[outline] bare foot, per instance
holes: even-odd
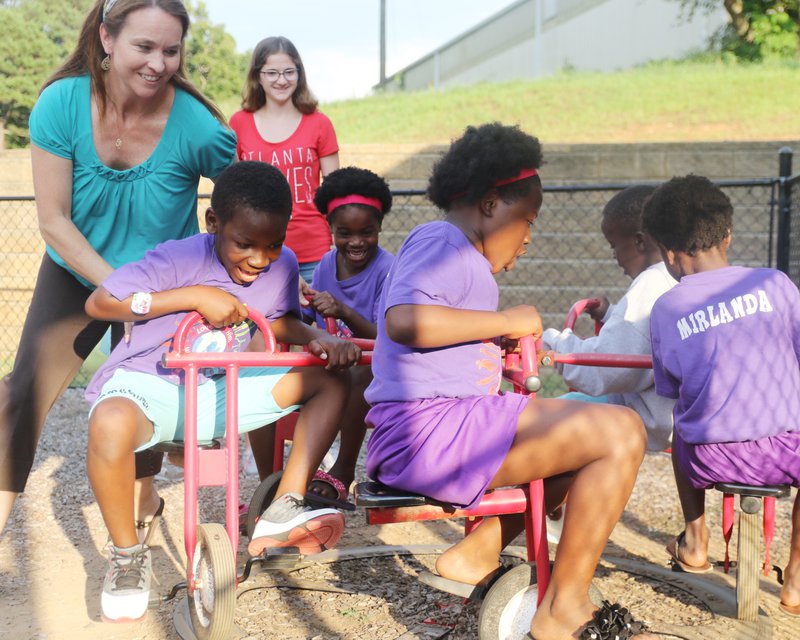
[[[667,551],[674,561],[685,571],[692,573],[704,573],[713,570],[707,557],[709,534],[708,529],[704,528],[699,535],[688,529],[680,534],[665,547]]]
[[[531,625],[531,635],[538,640],[572,640],[580,634],[586,627],[592,623],[597,609],[587,598],[580,606],[576,606],[574,602],[564,605],[555,605],[552,599],[546,597],[537,610]],[[634,627],[634,632],[639,625],[631,619],[628,613],[618,605],[611,605],[617,612],[617,618],[619,626],[617,633],[625,629],[625,622],[630,622]],[[642,631],[630,637],[642,640],[658,640],[657,636]],[[604,617],[608,615],[606,608]],[[614,619],[613,613],[610,619]]]
[[[781,590],[780,601],[784,609],[792,613],[796,611],[796,615],[800,615],[800,561],[796,562],[790,561],[784,572],[784,583]]]
[[[500,559],[481,556],[466,558],[456,544],[443,553],[437,560],[435,564],[436,572],[442,577],[468,584],[479,585],[487,583],[494,575],[501,566]]]
[[[346,472],[338,471],[334,465],[329,474],[322,471],[317,471],[308,488],[308,492],[325,497],[323,498],[346,500],[349,492],[349,488],[354,478],[354,471],[350,470],[349,474]]]

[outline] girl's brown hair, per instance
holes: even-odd
[[[221,111],[188,80],[185,67],[184,54],[184,41],[191,21],[182,0],[118,0],[113,3],[104,19],[103,13],[106,0],[98,0],[85,19],[75,49],[63,64],[44,83],[42,90],[59,79],[89,74],[91,81],[92,90],[98,101],[98,105],[101,113],[105,111],[107,96],[105,81],[105,74],[100,65],[106,55],[99,34],[99,28],[102,23],[110,35],[115,38],[119,35],[129,14],[139,9],[153,7],[158,8],[178,19],[182,26],[182,35],[179,68],[170,80],[175,86],[185,91],[200,102],[223,124],[227,125],[226,120]]]
[[[253,52],[243,91],[242,107],[245,111],[254,112],[266,104],[266,94],[260,83],[260,72],[268,57],[277,53],[284,53],[290,57],[298,70],[298,76],[297,85],[292,96],[292,101],[295,107],[303,114],[310,114],[316,110],[318,102],[308,87],[305,71],[298,51],[291,41],[281,36],[265,38],[257,44]]]

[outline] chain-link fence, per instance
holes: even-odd
[[[537,305],[546,326],[562,326],[567,309],[575,300],[597,294],[606,294],[612,301],[621,297],[630,282],[617,265],[600,230],[601,212],[604,204],[618,191],[630,185],[619,183],[546,187],[543,207],[535,224],[528,253],[519,260],[512,271],[498,275],[501,292],[500,307],[525,303]],[[0,265],[0,367],[4,373],[10,369],[32,290],[43,247],[37,225],[33,198],[0,198],[0,216],[5,228]],[[800,183],[800,176],[785,178],[718,182],[734,204],[734,237],[729,256],[732,263],[748,266],[776,266],[779,251],[778,226],[787,229],[791,213],[798,213],[800,197],[791,198],[791,185]],[[409,231],[418,224],[440,218],[441,214],[425,197],[423,191],[395,191],[393,209],[384,220],[381,245],[395,254]],[[790,273],[796,282],[800,282],[800,223],[791,235]],[[592,328],[587,318],[582,318],[575,330],[588,335]],[[208,195],[201,195],[198,200],[198,212],[204,211],[208,205]],[[779,225],[778,211],[782,211],[783,224]]]
[[[787,163],[780,168],[785,175],[779,179],[778,187],[780,196],[778,204],[779,218],[782,222],[779,238],[779,244],[786,238],[786,243],[781,253],[786,255],[786,265],[783,264],[783,254],[779,259],[778,266],[787,272],[793,281],[800,286],[800,173],[793,176],[788,176],[791,172],[791,155],[788,155]]]
[[[525,255],[519,260],[511,271],[497,276],[501,290],[500,307],[521,304],[535,304],[542,315],[545,326],[562,326],[567,310],[575,300],[602,293],[612,300],[620,298],[631,282],[617,265],[607,243],[600,231],[601,214],[604,204],[616,193],[630,184],[599,184],[546,187],[542,209],[533,229],[531,242]],[[734,239],[729,255],[732,263],[748,266],[775,266],[775,246],[776,179],[718,182],[734,205]],[[441,214],[427,200],[422,191],[395,191],[393,208],[384,221],[380,244],[394,254],[410,230],[418,224],[440,218]],[[578,324],[578,331],[591,329],[587,318],[585,326]],[[796,248],[800,255],[800,239]]]

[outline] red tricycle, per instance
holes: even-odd
[[[186,581],[174,586],[165,599],[171,599],[184,587],[189,594],[174,617],[178,632],[185,638],[220,639],[229,637],[232,631],[237,585],[247,579],[255,566],[288,568],[300,564],[300,554],[295,548],[269,549],[260,557],[248,559],[241,572],[237,570],[235,558],[240,534],[237,385],[239,368],[258,366],[324,366],[325,362],[308,353],[280,351],[266,318],[251,309],[250,316],[264,336],[266,349],[262,352],[195,353],[190,351],[187,336],[192,325],[203,320],[197,312],[188,314],[177,329],[172,350],[163,357],[165,366],[185,371],[185,441],[181,444],[184,450],[185,484],[184,536],[187,558]],[[506,625],[513,624],[506,612],[509,586],[524,582],[520,630],[528,624],[547,586],[550,571],[543,505],[542,480],[537,480],[527,486],[500,489],[490,492],[475,509],[461,510],[432,501],[423,496],[402,494],[373,483],[361,483],[356,490],[356,504],[366,509],[368,522],[374,524],[464,517],[467,532],[485,516],[524,512],[529,563],[503,575],[486,597],[481,618],[481,638],[499,637],[496,630],[502,619]],[[225,442],[198,442],[196,433],[198,373],[205,368],[225,369],[227,394]],[[535,347],[532,337],[521,340],[521,353],[506,354],[503,373],[517,392],[535,392],[539,385]],[[226,490],[226,524],[210,523],[198,524],[198,489],[207,486],[224,486]],[[260,514],[273,497],[277,483],[275,473],[259,486],[250,504],[249,513]],[[358,364],[370,364],[372,352],[364,351]],[[362,349],[371,349],[373,341],[355,340]]]
[[[183,449],[184,471],[184,539],[187,558],[186,581],[175,586],[165,600],[173,598],[180,589],[187,588],[189,600],[183,604],[187,620],[176,619],[176,626],[183,637],[194,637],[206,640],[221,640],[231,637],[235,606],[235,591],[237,584],[247,579],[254,565],[277,565],[296,562],[297,553],[291,549],[274,550],[258,558],[249,558],[241,574],[237,571],[235,558],[240,535],[239,493],[238,372],[241,367],[270,366],[292,367],[305,366],[324,366],[326,362],[308,353],[280,351],[267,319],[251,308],[249,315],[263,335],[266,344],[264,352],[191,352],[189,342],[190,328],[204,319],[196,312],[188,313],[175,332],[172,350],[163,357],[165,367],[181,369],[185,372],[185,441],[181,443],[167,443],[166,450],[178,445]],[[198,442],[196,429],[198,374],[205,368],[225,369],[227,394],[225,442]],[[198,524],[198,489],[210,486],[224,486],[226,490],[226,524],[208,523]],[[370,364],[372,354],[364,352],[358,364]]]

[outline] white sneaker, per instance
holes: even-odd
[[[143,545],[137,545],[131,548],[123,549],[110,545],[109,568],[105,576],[101,598],[101,609],[103,618],[110,622],[130,622],[142,619],[148,608],[152,570],[150,548]]]
[[[285,547],[297,547],[302,555],[309,555],[333,547],[341,537],[345,522],[344,516],[337,510],[332,508],[314,508],[306,504],[301,494],[291,492],[282,495],[269,506],[256,524],[248,550],[252,556],[260,555],[266,548]]]

